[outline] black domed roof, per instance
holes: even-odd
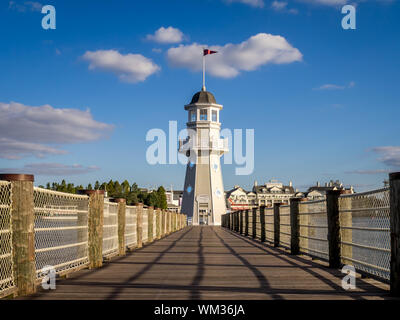
[[[198,91],[193,97],[190,104],[199,103],[212,103],[216,104],[217,103],[213,94],[207,91]]]

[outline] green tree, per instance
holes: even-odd
[[[95,184],[94,188],[96,189],[94,190],[99,190],[100,189],[100,185],[99,181],[96,181]]]
[[[157,203],[157,207],[161,208],[162,209],[167,209],[167,200],[164,187],[162,186],[160,186],[157,190],[157,198],[158,202]]]

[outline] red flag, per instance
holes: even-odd
[[[208,49],[204,49],[203,52],[203,56],[210,54],[212,54],[217,53],[217,51],[213,51]]]

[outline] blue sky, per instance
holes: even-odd
[[[173,185],[175,189],[183,188],[185,165],[148,165],[144,156],[150,143],[145,140],[146,132],[154,127],[168,130],[168,120],[177,120],[179,129],[184,129],[187,116],[183,107],[201,87],[201,73],[191,50],[198,44],[222,49],[223,54],[208,57],[207,88],[224,107],[220,116],[223,129],[255,129],[255,171],[249,176],[234,175],[235,165],[223,165],[224,184],[227,190],[237,183],[248,189],[256,179],[260,184],[274,178],[287,183],[290,179],[299,190],[320,180],[339,179],[347,185],[354,185],[357,191],[380,187],[390,171],[400,171],[399,101],[400,1],[356,1],[356,30],[344,30],[341,26],[343,0],[264,1],[260,0],[227,1],[222,0],[96,1],[14,1],[0,2],[0,171],[35,172],[37,184],[64,179],[78,184],[113,179],[134,181],[143,186]],[[39,7],[51,3],[56,9],[56,30],[44,30],[41,26],[42,14]],[[270,49],[279,40],[285,50],[277,52]]]

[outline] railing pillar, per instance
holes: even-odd
[[[36,277],[35,254],[34,225],[34,209],[33,186],[34,176],[22,174],[0,174],[0,180],[5,180],[11,182],[11,215],[13,267],[13,275],[15,283],[18,289],[18,295],[26,295],[34,293],[36,290],[35,283]]]
[[[389,174],[390,192],[390,218],[391,240],[391,251],[390,274],[390,293],[395,296],[400,296],[400,172],[398,172]]]
[[[81,190],[80,193],[89,195],[89,205],[88,228],[88,242],[89,264],[90,269],[94,268],[98,268],[102,267],[103,261],[103,257],[102,253],[103,247],[103,236],[104,214],[104,190]]]
[[[259,208],[253,208],[252,213],[252,238],[255,239],[256,237],[256,217],[257,209]]]
[[[148,243],[149,243],[153,242],[154,238],[153,232],[154,218],[154,207],[152,206],[151,205],[148,209]]]
[[[156,215],[156,239],[160,239],[161,237],[161,209],[159,208],[157,208],[155,213]]]
[[[280,203],[274,203],[274,247],[278,247],[280,243]]]
[[[137,206],[137,248],[141,248],[143,245],[143,203],[138,203]]]
[[[249,209],[248,209],[246,210],[245,211],[245,223],[244,236],[248,236],[249,234]]]
[[[327,212],[328,234],[329,256],[329,267],[334,268],[339,268],[341,264],[340,241],[340,231],[339,208],[339,202],[340,190],[328,190],[326,193],[326,206]]]
[[[260,223],[261,231],[260,238],[261,242],[265,242],[266,241],[265,226],[265,206],[261,206],[260,209]]]
[[[118,198],[114,200],[118,205],[118,237],[119,251],[119,255],[126,255],[125,236],[126,215],[126,199],[122,198]]]
[[[298,255],[300,251],[299,240],[299,235],[300,231],[299,226],[299,206],[300,198],[291,198],[290,201],[290,215],[291,233],[290,250],[292,255]]]
[[[166,227],[166,220],[167,212],[163,209],[162,208],[161,217],[161,237],[164,237],[165,235],[166,229],[165,231]]]
[[[239,214],[239,233],[242,234],[243,234],[243,210],[241,210]]]

